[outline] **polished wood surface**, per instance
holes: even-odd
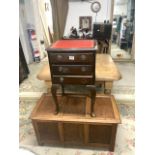
[[[109,123],[120,123],[120,118],[116,102],[113,95],[104,95],[106,96],[100,95],[96,95],[96,99],[95,103],[94,108],[96,114],[96,118],[92,118],[89,114],[90,114],[90,110],[91,102],[90,98],[85,96],[79,95],[79,96],[72,94],[74,95],[64,96],[63,98],[59,94],[58,98],[60,106],[60,112],[58,115],[54,115],[54,110],[55,106],[53,102],[52,98],[50,94],[44,94],[38,102],[31,115],[31,119],[35,120],[54,121],[78,122],[85,123],[85,122],[90,123],[100,124]],[[89,107],[87,108],[84,107]]]
[[[96,78],[95,76],[96,83],[97,82],[112,81],[116,81],[121,79],[122,76],[121,75],[119,70],[116,65],[112,59],[110,55],[106,54],[96,54],[96,58],[95,73]],[[47,66],[46,64],[42,70],[41,70],[40,74],[38,74],[37,78],[41,80],[50,81],[51,81],[50,70],[48,63]]]
[[[91,53],[88,53],[88,51],[84,53],[80,53],[82,52],[79,50],[75,51],[74,53],[72,52],[73,53],[69,52],[72,50],[69,50],[66,52],[58,53],[60,52],[54,53],[56,52],[52,53],[49,53],[49,61],[51,62],[50,64],[54,63],[55,64],[74,64],[79,63],[84,64],[82,63],[86,64],[90,64],[94,63],[94,55],[91,50]]]
[[[93,73],[93,69],[92,65],[84,65],[86,66],[80,65],[71,65],[73,66],[67,65],[62,65],[64,66],[56,65],[52,65],[52,72],[56,75],[69,75],[67,74],[72,75],[77,75],[77,73],[80,75],[91,75],[92,71]]]
[[[117,108],[116,102],[113,96],[97,96],[95,105],[94,109],[97,117],[89,117],[90,110],[89,106],[91,105],[91,101],[89,97],[83,96],[71,95],[73,96],[62,96],[58,97],[59,101],[61,100],[60,105],[60,112],[58,115],[54,115],[54,105],[50,94],[43,94],[43,95],[36,105],[31,114],[30,118],[32,119],[32,123],[34,128],[39,145],[54,145],[69,146],[69,147],[73,146],[96,147],[104,147],[110,150],[110,151],[114,151],[115,142],[117,127],[117,125],[121,122],[118,109]]]
[[[110,55],[106,54],[97,54],[96,57],[96,82],[107,81],[116,81],[121,79],[121,75],[116,65],[112,59]]]
[[[64,77],[56,75],[54,76],[53,77],[53,82],[56,84],[62,84],[60,83],[64,84],[62,83],[66,84],[70,84],[74,85],[72,84],[77,85],[87,85],[92,84],[93,86],[94,82],[93,77],[92,75],[86,76],[70,76],[72,75],[68,76],[62,76]]]
[[[49,62],[51,78],[52,80],[52,84],[81,84],[81,79],[87,78],[85,79],[88,80],[87,84],[95,84],[95,64],[96,49],[97,49],[95,45],[92,49],[87,51],[87,48],[83,49],[84,48],[76,48],[66,49],[68,50],[62,48],[58,50],[57,48],[47,48]],[[88,69],[88,64],[91,71],[91,73]],[[64,74],[66,75],[66,79],[64,79]],[[80,78],[80,80],[74,80],[74,79],[78,79],[76,78]],[[89,81],[90,76],[93,78],[90,80]],[[56,71],[56,67],[57,65],[57,69]],[[85,84],[85,83],[86,82],[82,83]],[[82,54],[81,52],[82,50]],[[73,79],[73,83],[72,82]]]
[[[57,90],[55,85],[60,84],[62,88],[63,93],[64,95],[65,90],[64,86],[68,84],[77,85],[95,85],[95,59],[97,47],[95,41],[93,40],[60,40],[56,42],[51,46],[52,47],[47,48],[49,63],[51,75],[52,82],[52,86],[51,91],[53,95],[54,101],[56,105],[55,112],[55,114],[59,113],[59,104],[58,106],[57,101],[56,96]],[[96,89],[90,89],[91,96],[92,100],[91,112],[91,116],[95,116],[93,106],[95,101],[95,97],[93,95],[97,94],[93,91]]]
[[[96,60],[95,77],[95,83],[104,85],[105,91],[104,93],[109,94],[111,93],[111,90],[113,85],[113,81],[116,81],[121,79],[121,75],[116,65],[113,61],[110,55],[104,54],[96,54]],[[48,64],[44,66],[44,67],[38,75],[37,78],[41,80],[45,80],[45,82],[50,89],[51,85],[51,82],[50,69]],[[65,69],[60,73],[65,74],[64,72],[68,72],[71,73],[70,71],[72,70],[72,74],[76,74],[75,73],[72,68],[72,67],[66,69],[66,67],[64,64]],[[58,69],[54,68],[54,71],[52,67],[52,70],[58,74],[59,74],[60,71],[57,70],[60,69],[57,64],[57,68]],[[90,73],[90,67],[86,69],[88,71],[84,72],[81,72],[81,75],[87,75],[84,73]],[[77,67],[75,67],[75,71],[80,72],[79,71],[80,69],[77,71]],[[82,66],[80,66],[79,67],[82,71]],[[88,66],[90,65],[85,65],[85,67]]]

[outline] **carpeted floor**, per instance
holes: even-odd
[[[47,61],[43,61],[39,63],[35,63],[35,62],[33,63],[28,65],[30,71],[30,75],[29,73],[27,80],[26,78],[20,85],[19,90],[20,94],[22,92],[46,92],[47,90],[46,86],[44,82],[45,81],[38,80],[37,77],[36,77],[39,72],[44,65],[48,63]]]

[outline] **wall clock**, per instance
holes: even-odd
[[[96,1],[92,3],[91,6],[91,10],[96,13],[99,12],[101,8],[101,4],[98,2]]]

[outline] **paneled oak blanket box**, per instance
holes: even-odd
[[[115,99],[112,95],[108,95],[102,96],[96,95],[95,106],[94,104],[94,109],[96,116],[92,118],[89,114],[90,114],[90,104],[91,106],[90,98],[85,96],[67,96],[63,97],[63,102],[66,104],[60,104],[60,112],[56,115],[54,115],[54,104],[51,97],[51,94],[43,94],[33,110],[31,114],[31,119],[34,127],[38,142],[41,145],[53,145],[70,146],[105,147],[111,151],[114,151],[117,126],[121,121],[120,116]],[[62,96],[58,96],[58,101],[62,100]],[[83,107],[87,107],[86,109]]]

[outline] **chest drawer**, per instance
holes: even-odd
[[[65,84],[76,84],[83,85],[90,84],[94,84],[94,81],[93,76],[53,76],[52,83],[57,84],[62,84],[60,83]]]
[[[49,60],[52,64],[55,63],[53,64],[68,63],[82,63],[89,64],[94,62],[94,54],[92,53],[49,53],[49,59],[51,60]]]
[[[55,75],[68,75],[66,74],[71,75],[91,75],[93,71],[93,69],[92,65],[52,65],[52,74]]]

